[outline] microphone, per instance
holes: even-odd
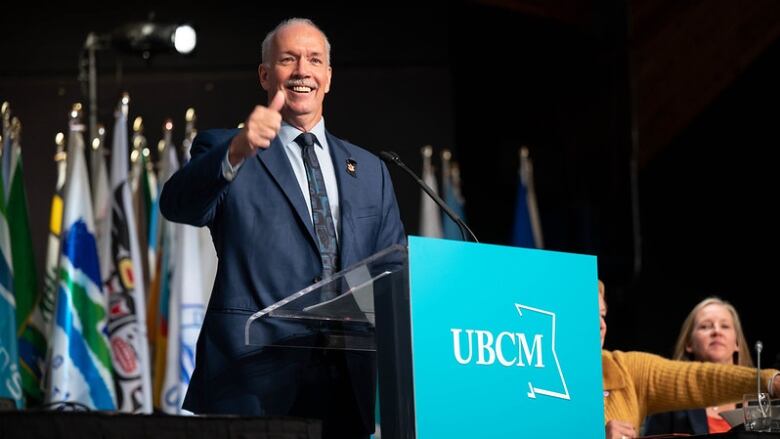
[[[760,340],[755,342],[755,348],[757,356],[757,392],[756,396],[759,409],[762,417],[766,418],[768,416],[770,408],[770,402],[768,398],[762,398],[761,385],[761,353],[763,349],[763,344]]]
[[[760,376],[761,368],[761,355],[763,348],[763,343],[759,340],[755,342],[755,347],[757,358],[757,397],[759,397],[761,390],[761,374]]]
[[[404,164],[396,153],[391,151],[380,151],[379,155],[384,162],[395,164],[411,176],[415,181],[436,203],[459,227],[464,241],[468,241],[467,232],[474,242],[479,242],[474,234],[464,222],[437,194],[433,192],[431,188],[410,169]]]

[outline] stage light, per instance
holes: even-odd
[[[153,54],[171,52],[177,52],[181,54],[189,54],[195,49],[197,41],[196,31],[190,25],[166,24],[146,21],[127,24],[119,28],[111,34],[110,39],[112,46],[121,51],[141,54],[145,60],[150,58]]]
[[[87,37],[80,56],[80,69],[79,80],[84,86],[84,92],[89,98],[89,131],[90,139],[98,138],[97,109],[97,75],[96,52],[112,48],[119,52],[139,54],[147,61],[155,54],[168,53],[177,53],[183,55],[187,55],[193,52],[197,44],[197,37],[195,29],[186,24],[171,24],[154,22],[154,14],[150,14],[148,20],[126,24],[109,33],[101,34],[90,32]],[[90,160],[97,163],[97,149],[92,149],[96,157]]]
[[[193,51],[197,43],[197,36],[195,31],[190,25],[181,25],[176,28],[173,36],[175,49],[182,54],[188,54]]]

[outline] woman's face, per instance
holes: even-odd
[[[606,317],[607,309],[603,294],[599,294],[599,304],[600,324],[600,328],[601,346],[603,349],[607,327],[605,319]]]
[[[692,354],[695,360],[726,364],[734,364],[734,353],[738,351],[736,331],[732,315],[726,307],[720,304],[714,303],[706,306],[699,310],[695,316],[693,330],[686,351]]]

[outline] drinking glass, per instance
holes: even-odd
[[[745,427],[746,431],[750,431],[767,432],[771,430],[772,424],[772,406],[769,394],[765,392],[757,393],[745,394],[743,398],[743,409],[745,421]]]

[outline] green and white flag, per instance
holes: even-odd
[[[91,409],[114,410],[116,406],[109,345],[107,337],[107,298],[103,292],[94,229],[94,222],[83,140],[83,125],[72,123],[68,148],[68,166],[59,271],[59,285],[57,293],[50,358],[50,369],[46,389],[46,401],[50,403],[59,402],[73,402],[82,404]]]
[[[47,347],[45,327],[41,305],[41,292],[37,285],[34,255],[28,217],[28,207],[24,185],[22,157],[19,137],[21,126],[14,117],[11,130],[11,148],[7,151],[11,156],[11,174],[9,180],[11,185],[6,208],[7,219],[10,230],[14,292],[16,303],[16,315],[19,363],[26,403],[27,407],[39,405],[42,401],[43,396],[41,379]]]

